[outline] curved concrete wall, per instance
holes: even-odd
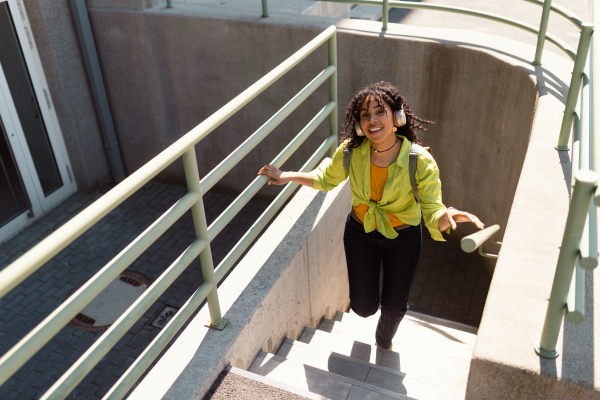
[[[418,115],[437,122],[420,136],[425,145],[431,146],[440,168],[445,204],[476,213],[484,222],[505,227],[527,146],[537,95],[535,84],[526,72],[484,52],[447,41],[413,37],[389,31],[385,38],[380,37],[377,23],[304,16],[299,20],[286,15],[285,23],[266,19],[218,15],[221,19],[205,17],[207,12],[217,13],[198,4],[169,10],[156,8],[142,12],[90,8],[90,13],[126,170],[131,173],[280,63],[331,23],[338,23],[339,106],[339,121],[343,121],[346,104],[361,86],[385,79],[396,84]],[[324,46],[216,130],[197,146],[201,175],[206,174],[282,106],[327,64]],[[327,89],[324,85],[220,182],[219,188],[238,192],[251,182],[260,166],[275,156],[327,101]],[[296,170],[327,135],[327,124],[323,124],[283,168]],[[169,182],[183,182],[182,166],[176,163],[158,178]],[[449,240],[454,241],[475,229],[463,225]],[[266,187],[260,192],[273,197],[279,189]],[[494,262],[480,260],[491,272]]]
[[[593,313],[581,327],[566,326],[559,342],[560,357],[556,360],[542,360],[533,352],[533,343],[539,339],[568,207],[571,168],[568,154],[554,150],[573,63],[546,52],[543,67],[531,67],[532,46],[473,32],[393,26],[382,36],[379,23],[284,15],[274,14],[267,20],[223,12],[196,4],[177,9],[130,12],[95,9],[91,14],[120,139],[131,172],[259,78],[334,21],[340,29],[338,35],[340,122],[351,94],[364,85],[382,79],[396,83],[418,115],[438,122],[421,136],[424,143],[432,146],[441,171],[445,203],[474,212],[488,224],[499,223],[503,228],[503,246],[490,289],[472,360],[467,399],[528,399],[597,398],[595,366],[594,356]],[[325,50],[319,51],[290,75],[272,87],[197,148],[202,173],[207,172],[319,71],[325,64]],[[253,178],[258,167],[282,148],[327,99],[324,88],[307,104],[223,181],[222,188],[238,190]],[[285,168],[295,169],[327,134],[324,126]],[[193,355],[199,360],[210,356],[212,365],[224,365],[229,347],[216,347],[213,356]],[[180,361],[175,350],[167,352],[151,376]],[[165,391],[186,372],[172,372],[171,382],[146,379],[139,387],[161,384]],[[330,243],[318,248],[324,255],[339,252],[339,240]],[[180,167],[174,166],[161,177],[168,180],[181,180]],[[349,202],[341,196],[331,209],[343,215]],[[588,279],[588,316],[594,307],[593,287]],[[313,325],[318,315],[292,321],[298,325]],[[473,228],[463,227],[449,238],[452,243]],[[189,398],[200,398],[206,382],[194,383],[200,385]],[[245,355],[265,343],[246,342]],[[220,296],[239,296],[239,287],[230,292],[224,289]],[[258,290],[247,294],[256,298],[269,295]],[[189,331],[183,334],[193,338],[196,333]],[[249,358],[239,364],[247,367]],[[278,343],[268,343],[269,350]],[[197,345],[209,347],[211,342]]]

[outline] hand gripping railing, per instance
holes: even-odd
[[[482,246],[488,239],[492,238],[492,243],[499,245],[503,244],[500,242],[494,241],[493,236],[500,230],[500,226],[496,224],[477,232],[472,234],[465,237],[461,240],[461,249],[465,252],[470,253],[479,248],[479,254],[485,257],[494,258],[498,258],[498,255],[490,254],[483,252]]]
[[[327,0],[335,2],[382,6],[382,31],[388,30],[388,7],[432,10],[458,13],[488,19],[517,27],[536,34],[538,38],[533,65],[541,65],[543,48],[546,39],[558,46],[574,61],[574,65],[556,150],[569,150],[568,141],[573,125],[573,175],[572,194],[565,231],[557,265],[541,339],[535,346],[536,353],[544,357],[557,357],[556,344],[565,308],[567,320],[573,323],[581,323],[584,317],[584,270],[590,270],[598,266],[597,221],[596,206],[600,206],[600,191],[596,191],[598,176],[596,172],[600,171],[600,137],[596,133],[600,128],[600,85],[594,86],[592,76],[600,76],[600,60],[596,60],[594,54],[600,54],[600,40],[591,41],[595,23],[600,22],[600,0],[593,0],[593,24],[587,23],[564,7],[553,5],[551,0],[524,0],[543,7],[539,29],[516,20],[465,8],[416,2],[389,0]],[[569,20],[581,30],[576,53],[561,39],[546,32],[550,13],[554,12]],[[480,255],[498,257],[483,252],[480,246],[500,228],[496,225],[464,238],[460,243],[464,251],[471,252],[479,248]],[[593,75],[589,65],[593,64]]]
[[[309,172],[327,152],[335,151],[337,140],[337,87],[336,28],[331,26],[274,69],[110,191],[10,265],[0,272],[0,298],[13,289],[178,158],[182,156],[188,189],[188,193],[167,211],[11,349],[0,358],[0,385],[5,382],[123,271],[187,211],[191,209],[196,239],[90,348],[75,362],[44,395],[42,399],[64,399],[196,257],[200,257],[204,282],[104,397],[109,400],[122,398],[203,301],[207,299],[211,318],[210,326],[221,330],[227,322],[222,319],[216,286],[298,185],[290,182],[279,194],[215,270],[213,266],[210,243],[268,180],[266,176],[258,176],[208,228],[204,209],[202,196],[323,83],[329,81],[329,101],[271,163],[280,167],[325,119],[329,118],[330,134],[300,170]],[[328,42],[328,66],[223,161],[200,181],[194,146],[216,128],[325,42]]]

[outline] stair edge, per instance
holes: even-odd
[[[308,398],[312,400],[332,400],[328,398],[284,383],[246,370],[235,367],[229,365],[224,369],[227,371],[246,378],[251,379],[276,388],[301,396]]]
[[[385,389],[380,387],[362,382],[337,374],[327,371],[321,369],[279,356],[262,351],[258,354],[280,362],[286,362],[304,365],[305,368],[313,372],[327,377],[333,379],[355,386],[381,394],[400,400],[417,400],[415,398],[396,392]]]

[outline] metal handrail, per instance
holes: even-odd
[[[289,183],[215,270],[212,261],[210,243],[218,233],[268,180],[265,176],[257,177],[227,209],[208,228],[203,204],[202,196],[322,84],[329,81],[329,102],[323,108],[271,163],[280,167],[327,117],[330,121],[330,134],[302,168],[306,173],[327,153],[335,151],[337,140],[337,81],[336,28],[332,25],[290,57],[110,191],[10,265],[0,272],[0,298],[19,284],[178,158],[182,157],[189,192],[72,295],[23,339],[0,358],[0,385],[13,374],[79,312],[186,212],[191,209],[197,239],[182,254],[69,369],[44,395],[42,399],[63,399],[103,357],[196,257],[200,257],[204,282],[183,307],[107,394],[107,398],[121,399],[202,302],[207,299],[211,317],[211,327],[222,329],[227,322],[222,319],[218,301],[217,284],[296,188],[297,184]],[[194,146],[206,136],[325,42],[328,42],[328,66],[201,181],[199,176]]]
[[[470,253],[478,249],[480,254],[485,257],[498,258],[498,255],[489,254],[482,251],[482,246],[488,239],[492,238],[492,241],[494,244],[501,245],[502,243],[493,240],[493,236],[500,230],[500,226],[496,224],[491,226],[480,231],[476,232],[461,239],[461,248],[465,253]]]
[[[583,292],[584,288],[584,269],[593,269],[598,265],[597,214],[596,206],[600,206],[600,191],[596,192],[600,162],[600,138],[595,133],[600,120],[600,100],[594,102],[592,98],[600,99],[600,89],[593,85],[590,63],[596,76],[600,76],[600,60],[594,60],[593,53],[600,54],[600,40],[590,46],[594,29],[594,23],[587,23],[566,8],[552,4],[552,0],[525,0],[543,7],[539,29],[516,20],[470,9],[441,5],[392,0],[327,0],[335,2],[382,6],[382,31],[388,30],[388,7],[432,10],[458,13],[488,19],[517,27],[538,35],[533,65],[541,65],[542,52],[546,39],[558,46],[574,61],[573,70],[556,150],[569,150],[568,140],[573,126],[574,150],[573,167],[579,170],[572,175],[574,180],[568,216],[541,338],[534,348],[541,357],[557,357],[556,344],[565,308],[568,321],[579,324],[584,318]],[[557,37],[546,32],[550,11],[564,17],[581,29],[577,52]],[[501,228],[496,225],[463,239],[461,245],[465,251],[471,252],[478,248],[481,255],[495,258],[499,256],[483,253],[481,245]],[[600,0],[593,0],[593,22],[600,22]],[[589,131],[590,121],[594,128]]]
[[[408,1],[392,0],[388,0],[387,3],[389,8],[419,9],[455,13],[477,17],[499,22],[525,30],[538,36],[540,30],[534,26],[511,18],[467,8],[427,3],[421,3]],[[551,34],[547,34],[546,39],[553,43],[567,54],[571,59],[575,60],[576,52],[564,41],[556,36]],[[380,0],[326,0],[332,2],[357,4],[379,6],[384,6],[384,1]],[[382,26],[386,26],[381,30],[387,30],[387,20]]]

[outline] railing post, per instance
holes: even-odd
[[[204,281],[212,284],[213,288],[207,297],[211,321],[209,327],[222,330],[228,322],[221,317],[217,288],[217,282],[215,276],[209,236],[207,228],[207,222],[202,197],[191,208],[193,218],[196,237],[205,241],[208,243],[206,247],[200,254],[202,273]],[[202,194],[195,152],[193,145],[182,157],[188,190],[197,193]]]
[[[268,11],[268,7],[267,0],[262,0],[262,17],[264,18],[269,17]]]
[[[172,0],[167,0],[166,8],[173,8]]]
[[[330,114],[329,118],[330,126],[330,135],[338,136],[338,113],[337,80],[338,73],[337,72],[337,43],[336,38],[337,32],[336,32],[328,39],[328,59],[329,65],[332,65],[336,67],[335,71],[329,78],[329,101],[336,101],[336,105]],[[330,154],[332,157],[337,147],[337,140],[335,141],[331,148]]]
[[[535,351],[541,356],[547,358],[554,358],[558,356],[556,345],[564,313],[574,269],[578,255],[579,247],[590,202],[596,188],[598,176],[594,171],[580,170],[575,173],[575,185],[572,190],[572,195],[566,224],[549,301],[540,342],[535,344]]]
[[[382,9],[382,30],[387,30],[388,28],[389,11],[388,4],[388,0],[383,0]]]
[[[551,6],[552,0],[545,0],[544,2],[542,15],[540,25],[536,50],[533,65],[542,65],[541,61],[546,35],[549,16],[551,10]]]
[[[568,144],[567,144],[577,101],[582,82],[582,78],[587,58],[591,38],[594,28],[594,24],[583,23],[579,43],[568,94],[557,146],[555,148],[558,150],[569,150]]]

